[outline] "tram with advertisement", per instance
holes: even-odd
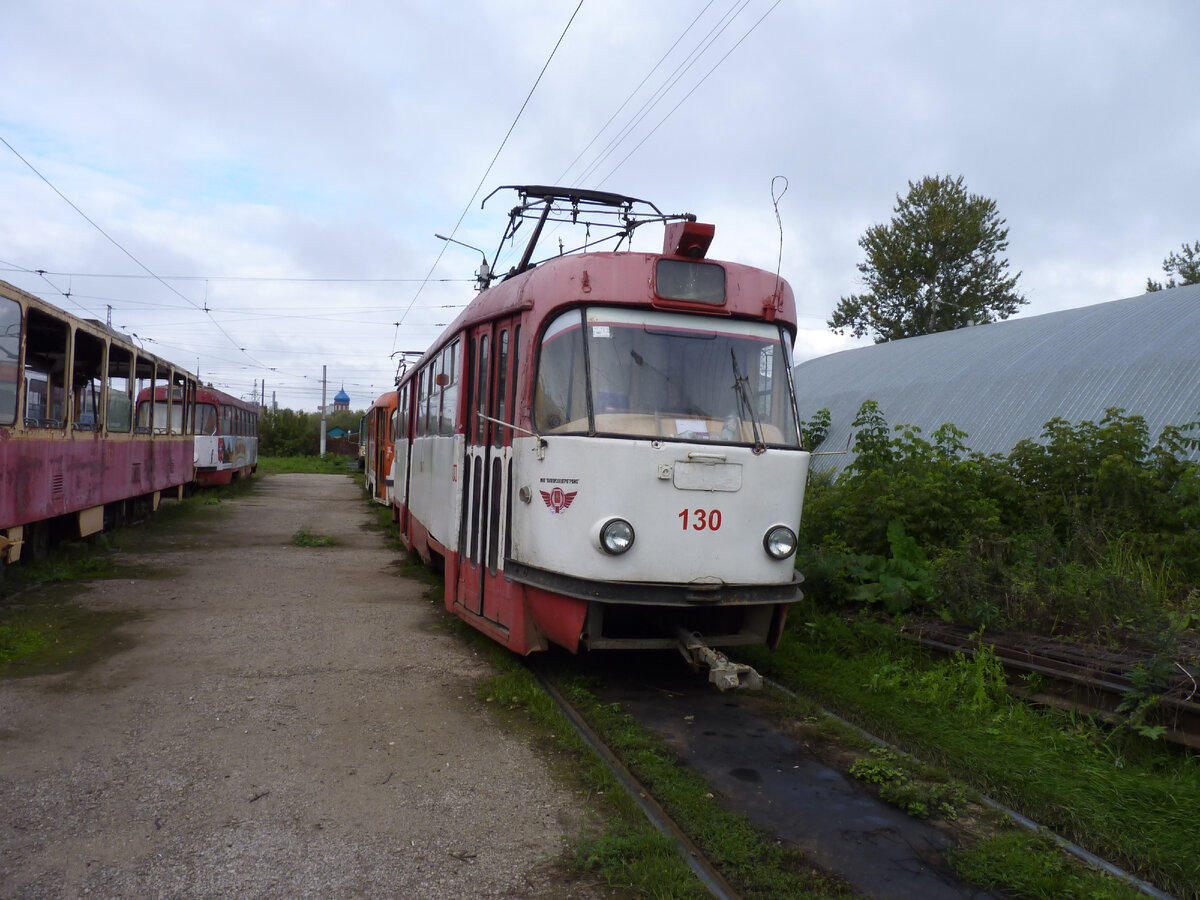
[[[198,486],[224,485],[255,474],[258,462],[258,428],[259,406],[222,392],[209,385],[197,387],[195,403],[195,432],[193,453],[194,481]],[[159,421],[163,420],[166,413],[167,386],[157,386],[152,393],[147,390],[138,395],[139,417],[153,395]]]
[[[0,564],[43,554],[52,536],[84,537],[156,508],[164,495],[181,493],[193,475],[192,453],[197,387],[196,376],[136,346],[131,340],[97,321],[80,319],[8,283],[0,282]],[[163,407],[135,411],[135,399],[145,392],[163,391]]]
[[[801,596],[794,556],[809,458],[798,425],[792,375],[796,315],[792,289],[775,273],[706,256],[716,230],[688,215],[665,215],[648,202],[605,192],[523,185],[496,256],[479,269],[479,294],[416,363],[399,375],[393,510],[406,545],[445,572],[445,603],[450,612],[522,655],[557,644],[569,650],[676,647],[695,636],[712,646],[778,642],[788,606]],[[546,227],[587,226],[585,244],[534,262],[535,247]],[[501,251],[527,219],[534,223],[522,256],[501,278],[494,275]],[[663,227],[662,252],[620,250],[636,228],[652,222]],[[600,253],[592,240],[607,225],[618,246]]]
[[[375,501],[386,506],[391,506],[393,502],[395,439],[395,431],[397,424],[397,390],[383,393],[369,408],[360,425],[360,445],[363,449],[365,487]]]

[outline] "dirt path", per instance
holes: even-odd
[[[597,897],[591,888],[571,881],[554,861],[583,814],[578,800],[554,786],[543,762],[521,741],[499,731],[475,701],[471,684],[488,670],[462,643],[442,632],[422,586],[394,575],[395,555],[372,530],[359,488],[341,476],[286,475],[266,479],[206,534],[184,536],[152,559],[173,577],[99,582],[86,591],[84,603],[145,613],[124,629],[128,647],[83,671],[0,682],[0,895],[6,898],[143,897],[340,898]],[[334,548],[296,548],[290,537],[302,524],[339,540]]]

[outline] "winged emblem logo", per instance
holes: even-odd
[[[541,496],[545,504],[553,513],[558,514],[566,510],[572,503],[577,495],[578,491],[565,492],[560,487],[556,487],[550,491],[540,491]]]

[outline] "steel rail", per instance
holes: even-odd
[[[610,749],[570,703],[544,675],[530,667],[530,671],[579,735],[596,753],[629,793],[654,827],[673,841],[693,872],[717,900],[740,900],[740,896],[733,887],[705,856],[701,850],[679,826],[625,765]]]
[[[1075,844],[1051,829],[1040,824],[980,792],[979,797],[983,804],[1005,815],[1016,824],[1032,832],[1046,834],[1060,847],[1084,863],[1100,868],[1112,876],[1126,883],[1155,900],[1177,900],[1173,896],[1162,891],[1152,884],[1130,873]],[[908,752],[890,743],[852,722],[818,705],[821,714],[849,728],[876,745],[905,756],[912,756]],[[793,698],[799,698],[796,693],[773,679],[765,678],[763,683]]]
[[[984,641],[1007,672],[1014,675],[1037,674],[1046,682],[1041,689],[1013,689],[1029,700],[1068,709],[1111,715],[1135,689],[1132,679],[1125,673],[1111,671],[1111,666],[1133,668],[1139,660],[1111,655],[1105,661],[1089,657],[1087,651],[1067,646],[1059,649],[1044,646],[1040,651],[1009,644]],[[1200,750],[1200,702],[1195,701],[1195,678],[1187,669],[1180,667],[1193,686],[1187,697],[1172,696],[1165,691],[1155,702],[1155,722],[1167,729],[1163,736],[1168,741]],[[945,653],[959,652],[973,656],[981,644],[952,628],[939,624],[933,628],[901,633],[905,638],[931,649]],[[1168,690],[1187,690],[1187,684],[1181,677]]]

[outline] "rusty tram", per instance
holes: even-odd
[[[693,635],[712,646],[778,642],[788,606],[801,595],[793,559],[809,460],[798,425],[792,375],[796,315],[792,289],[776,273],[707,257],[716,229],[688,215],[664,215],[649,202],[605,192],[538,186],[513,186],[519,198],[492,263],[482,260],[478,295],[413,365],[402,368],[388,430],[394,454],[388,468],[393,512],[406,545],[445,573],[445,607],[514,652],[525,654],[556,644],[569,650],[676,647]],[[536,247],[546,227],[587,226],[585,245],[534,263]],[[520,261],[499,278],[494,273],[502,249],[528,220],[534,224]],[[664,226],[661,253],[619,249],[646,222]],[[599,251],[592,235],[606,229],[616,249]]]
[[[148,352],[98,321],[81,319],[5,282],[0,282],[0,563],[15,562],[26,551],[41,556],[53,534],[78,537],[93,534],[157,506],[164,493],[180,493],[193,478],[193,437],[198,388],[196,376]],[[163,403],[134,406],[138,396],[157,391]]]

